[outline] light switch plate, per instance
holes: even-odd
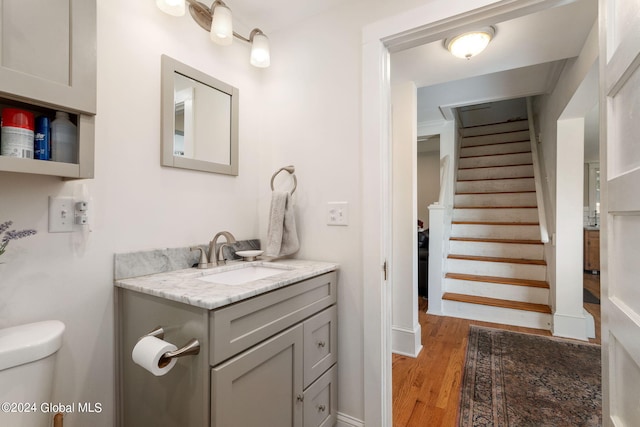
[[[74,216],[74,201],[72,197],[57,197],[49,196],[49,226],[48,230],[50,233],[73,232]]]
[[[327,224],[333,226],[348,226],[348,202],[328,202],[327,207]]]

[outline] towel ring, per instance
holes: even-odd
[[[271,186],[271,190],[274,191],[274,182],[275,178],[279,173],[283,171],[287,171],[292,177],[294,182],[293,189],[292,188],[291,193],[292,195],[295,191],[297,187],[297,179],[295,173],[295,167],[292,165],[288,166],[286,166],[281,168],[272,175],[270,186]]]

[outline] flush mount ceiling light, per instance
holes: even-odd
[[[483,51],[492,39],[495,34],[495,27],[486,27],[481,29],[467,32],[445,40],[444,45],[454,56],[465,59],[469,59]]]
[[[210,7],[196,0],[156,0],[156,4],[159,9],[168,14],[174,16],[183,16],[185,13],[185,2],[189,4],[189,10],[192,17],[202,28],[209,32],[211,40],[217,44],[222,45],[230,45],[234,37],[247,42],[251,44],[251,50],[250,63],[256,67],[265,68],[270,65],[270,54],[268,38],[259,28],[253,29],[248,39],[233,31],[232,18],[231,11],[223,1],[219,0],[215,0]]]

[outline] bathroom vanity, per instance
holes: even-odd
[[[194,268],[116,280],[118,387],[118,425],[245,427],[256,426],[332,426],[336,423],[337,401],[337,350],[336,265],[330,263],[288,260],[275,262],[237,262],[226,266],[201,270]],[[193,338],[198,340],[201,349],[197,355],[180,357],[174,367],[163,376],[155,376],[132,361],[131,353],[138,340],[160,325],[164,331],[164,340],[180,347]]]

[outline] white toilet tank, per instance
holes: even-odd
[[[0,405],[0,426],[25,427],[40,427],[50,426],[54,414],[41,411],[41,404],[51,402],[53,386],[56,351],[61,347],[65,326],[62,322],[55,320],[33,323],[0,329]]]

